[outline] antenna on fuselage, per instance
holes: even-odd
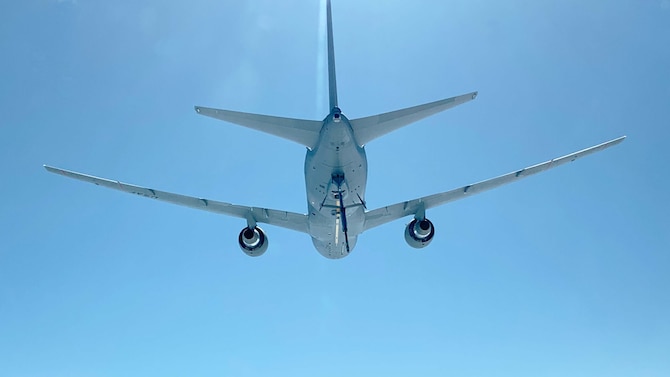
[[[327,30],[328,52],[328,67],[329,89],[329,110],[331,111],[338,106],[337,95],[337,90],[335,68],[334,48],[333,39],[332,22],[331,1],[327,0]]]

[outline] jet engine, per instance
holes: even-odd
[[[259,227],[255,227],[252,229],[248,227],[241,230],[239,235],[238,240],[239,245],[243,252],[249,256],[253,256],[254,257],[262,255],[267,250],[268,246],[268,240],[263,230]]]
[[[414,248],[422,248],[428,245],[432,241],[435,231],[432,222],[425,218],[422,220],[414,219],[406,226],[405,233],[405,239],[408,245]]]

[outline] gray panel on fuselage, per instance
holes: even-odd
[[[367,178],[367,160],[364,148],[359,147],[348,119],[335,108],[324,120],[317,145],[313,150],[308,150],[305,160],[305,177],[309,214],[309,231],[316,249],[327,258],[338,259],[347,255],[353,249],[357,237],[363,230],[365,215],[364,201]],[[345,220],[348,227],[348,251],[344,231]],[[340,209],[345,206],[346,218],[342,218]],[[333,177],[339,174],[343,177],[339,183]],[[343,199],[343,205],[339,203]]]

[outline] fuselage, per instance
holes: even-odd
[[[363,231],[365,216],[364,200],[367,177],[367,160],[364,148],[359,146],[355,139],[352,128],[347,118],[343,116],[338,108],[334,108],[324,121],[316,147],[307,151],[305,162],[305,178],[309,220],[309,231],[316,249],[324,256],[331,259],[337,259],[347,256],[354,246],[358,235]]]

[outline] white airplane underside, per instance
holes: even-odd
[[[324,256],[331,259],[338,259],[348,255],[353,250],[358,236],[365,231],[397,219],[414,216],[405,229],[405,239],[410,246],[421,249],[432,241],[435,231],[434,225],[426,217],[426,210],[497,187],[566,163],[623,142],[625,136],[576,152],[497,177],[444,192],[371,210],[366,208],[365,193],[367,178],[367,160],[364,147],[369,142],[390,132],[429,116],[475,99],[478,92],[470,93],[413,107],[368,117],[350,120],[343,115],[337,104],[331,6],[327,0],[328,67],[330,112],[323,121],[293,119],[202,107],[194,107],[197,113],[288,139],[307,147],[304,169],[308,212],[304,214],[256,207],[242,206],[208,199],[185,196],[92,176],[44,165],[48,171],[114,189],[171,203],[245,219],[246,225],[238,236],[239,247],[249,256],[259,256],[268,249],[267,235],[257,224],[264,223],[305,233],[311,236],[315,248]]]

